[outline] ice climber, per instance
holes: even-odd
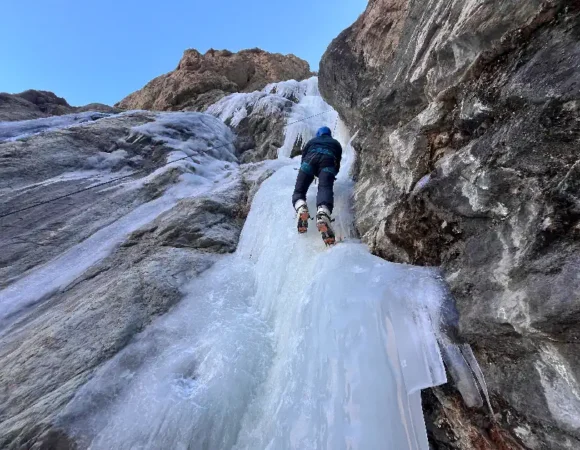
[[[332,137],[331,130],[327,127],[323,127],[318,130],[315,138],[311,139],[304,147],[302,151],[302,163],[297,178],[292,200],[297,214],[299,233],[307,233],[309,213],[306,201],[306,194],[315,177],[319,180],[317,199],[317,208],[316,223],[326,245],[333,245],[335,241],[335,235],[331,225],[331,216],[334,204],[334,194],[333,189],[335,180],[340,168],[342,153],[342,148],[339,142]]]

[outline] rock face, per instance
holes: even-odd
[[[337,113],[320,97],[317,76],[299,82],[294,80],[270,84],[262,90],[249,93],[234,93],[222,99],[208,108],[206,112],[219,118],[229,125],[236,134],[236,147],[241,162],[255,162],[277,158],[279,154],[290,157],[294,157],[299,154],[305,142],[315,136],[312,130],[316,130],[320,127],[329,125],[335,128],[338,121]],[[309,118],[307,105],[316,104],[325,112]]]
[[[210,50],[203,55],[194,49],[186,50],[176,70],[156,78],[149,83],[142,89],[128,96],[115,106],[125,109],[139,109],[165,111],[191,110],[200,111],[213,104],[226,95],[235,92],[251,92],[261,89],[270,83],[293,79],[302,80],[312,75],[308,63],[293,55],[272,54],[258,49],[245,50],[234,54],[226,50],[220,51]]]
[[[14,121],[27,120],[74,113],[75,112],[94,111],[108,113],[112,113],[117,111],[116,109],[106,105],[95,103],[82,107],[71,107],[65,99],[57,96],[53,93],[47,91],[29,90],[18,94],[14,94],[0,93],[0,121]]]
[[[58,415],[92,374],[133,339],[148,324],[182,299],[181,285],[210,267],[225,253],[235,251],[250,196],[268,174],[259,164],[241,168],[236,161],[232,132],[213,116],[196,113],[137,113],[100,118],[91,122],[0,142],[0,230],[0,297],[3,306],[0,316],[0,449],[36,449],[75,448],[75,442],[55,425]],[[62,199],[14,214],[5,214],[58,197]],[[62,197],[69,193],[85,189],[74,196]],[[165,161],[185,158],[169,164]]]
[[[476,420],[474,415],[449,407],[454,403],[444,391],[430,397],[440,429],[446,423],[466,423],[473,418],[469,434],[450,425],[448,439],[435,438],[435,448],[497,448],[580,449],[580,345],[580,153],[580,4],[570,1],[455,2],[448,0],[373,0],[357,22],[335,39],[321,60],[320,91],[353,130],[359,129],[355,201],[358,230],[376,254],[393,261],[443,266],[460,312],[459,333],[473,345],[484,371],[498,416],[493,426]]]
[[[276,158],[278,149],[283,146],[284,129],[287,116],[290,112],[294,103],[291,99],[278,95],[265,92],[254,92],[252,93],[235,93],[222,99],[207,109],[207,113],[214,115],[233,128],[236,134],[236,147],[239,153],[240,160],[244,162],[253,162]]]

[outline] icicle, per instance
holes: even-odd
[[[484,396],[492,418],[494,416],[493,409],[491,405],[489,394],[486,382],[483,373],[470,345],[468,344],[463,344],[460,346],[461,352],[465,359],[475,376],[479,384],[480,389]]]
[[[444,361],[448,371],[454,381],[456,386],[468,407],[482,407],[483,401],[478,386],[471,369],[464,357],[459,346],[452,343],[446,343],[441,346]]]

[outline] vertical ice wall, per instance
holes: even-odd
[[[392,264],[371,255],[365,246],[356,240],[352,226],[351,202],[352,182],[347,175],[354,156],[345,124],[336,122],[336,135],[346,148],[343,168],[336,185],[336,229],[343,242],[328,250],[315,230],[301,236],[295,232],[294,214],[290,200],[299,162],[290,160],[261,186],[254,200],[236,254],[227,257],[186,287],[181,305],[155,323],[97,374],[79,393],[59,420],[92,449],[315,449],[428,449],[419,390],[446,381],[434,331],[437,327],[439,308],[445,293],[435,272],[424,268]],[[300,127],[287,126],[287,136],[308,136],[337,116],[332,110],[324,120],[326,104],[315,98],[311,80],[289,86],[307,94],[300,97],[287,123],[303,118]],[[309,206],[314,209],[315,185],[309,193]]]
[[[234,127],[238,126],[242,120],[252,114],[257,113],[265,115],[278,113],[284,111],[290,99],[294,103],[287,118],[284,143],[278,153],[278,157],[289,157],[296,142],[305,143],[315,135],[317,129],[326,125],[336,132],[339,122],[338,114],[320,95],[317,76],[300,82],[293,80],[270,84],[261,91],[250,93],[236,93],[224,98],[208,108],[207,112],[227,122]]]
[[[294,146],[297,141],[305,143],[315,135],[317,129],[323,126],[327,126],[335,132],[339,121],[338,113],[328,104],[324,100],[321,96],[318,87],[318,77],[313,77],[300,83],[293,80],[268,85],[265,89],[266,92],[271,93],[273,92],[286,98],[292,98],[297,102],[293,107],[287,121],[287,125],[285,129],[285,140],[283,145],[279,150],[279,157],[289,157]],[[347,140],[342,144],[346,144]]]

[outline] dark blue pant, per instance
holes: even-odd
[[[307,163],[307,166],[302,166],[298,174],[292,200],[294,206],[297,200],[306,200],[306,195],[309,188],[314,179],[315,175],[318,176],[319,181],[317,199],[317,207],[322,206],[326,206],[332,212],[334,204],[334,194],[333,189],[335,178],[335,169],[332,167],[325,167],[321,168],[317,165]]]

